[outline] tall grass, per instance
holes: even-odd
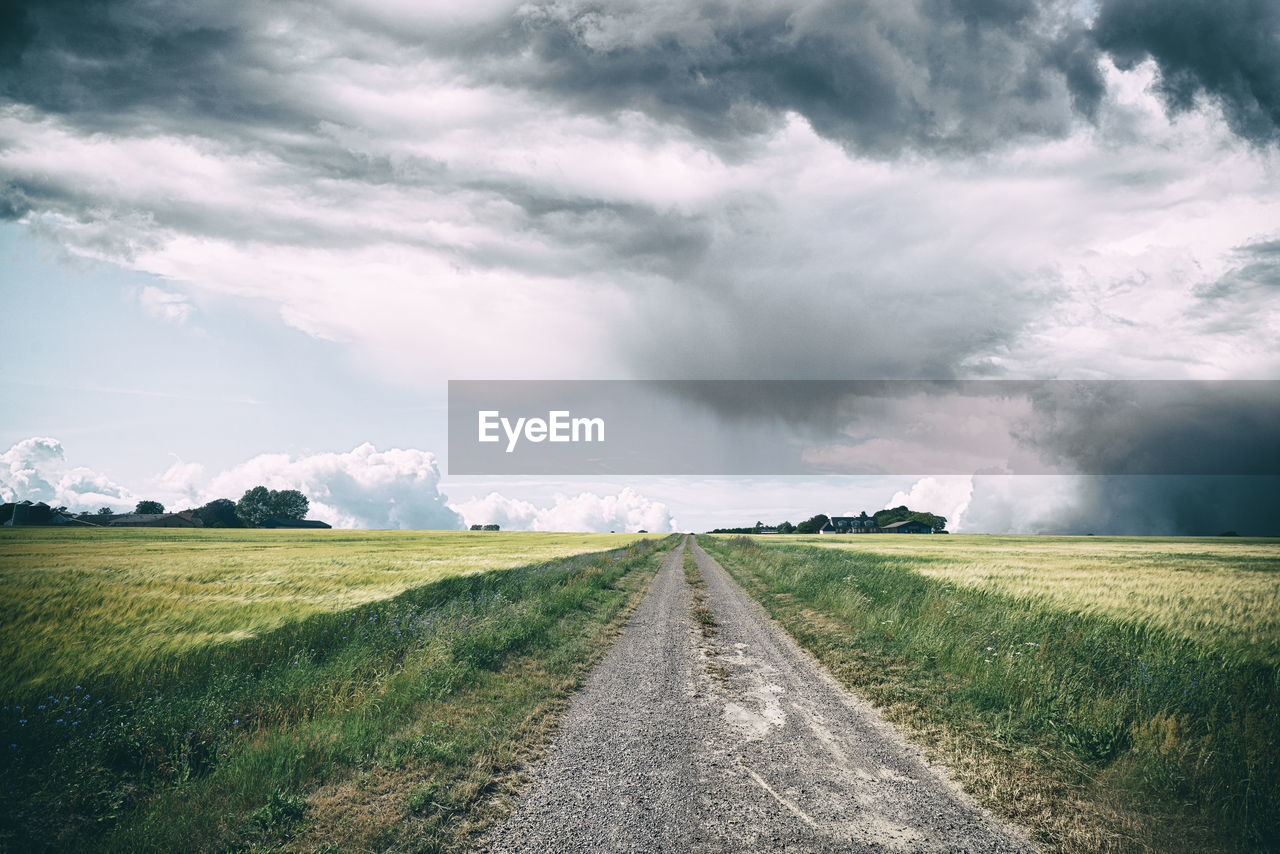
[[[0,698],[11,700],[42,688],[151,672],[181,658],[183,651],[207,649],[264,634],[312,614],[344,610],[457,574],[514,567],[584,552],[621,547],[637,540],[636,535],[519,534],[483,532],[202,530],[178,529],[0,529],[0,686]]]
[[[918,572],[959,585],[1043,601],[1045,606],[1153,624],[1196,641],[1265,660],[1280,660],[1280,541],[1273,539],[993,536],[881,536],[805,537],[806,544],[908,560]]]
[[[11,697],[0,712],[0,740],[6,747],[0,773],[0,809],[7,818],[0,842],[13,850],[219,850],[268,842],[288,835],[308,810],[303,796],[322,782],[373,762],[384,765],[415,761],[436,763],[444,789],[467,769],[468,757],[456,747],[500,726],[483,709],[448,713],[458,720],[452,740],[422,737],[427,718],[459,694],[493,682],[495,673],[525,655],[565,674],[587,653],[579,641],[617,612],[630,594],[617,586],[629,573],[653,569],[652,542],[508,569],[443,577],[384,599],[336,611],[314,613],[240,641],[200,646],[185,644],[153,661],[151,671],[128,670],[42,687],[37,695]],[[546,682],[540,693],[518,685],[508,689],[546,699]],[[520,720],[519,708],[506,717],[507,736]],[[128,643],[128,634],[102,641]]]
[[[849,664],[846,670],[880,705],[913,704],[931,722],[982,734],[994,744],[987,759],[998,762],[1001,751],[1037,751],[1046,763],[1065,755],[1083,770],[1076,783],[1099,798],[1163,815],[1176,826],[1139,827],[1132,848],[1157,850],[1179,836],[1228,849],[1275,850],[1280,843],[1280,677],[1274,636],[1259,635],[1256,627],[1273,625],[1274,614],[1240,614],[1244,627],[1226,617],[1189,623],[1168,611],[1170,600],[1157,589],[1107,604],[1108,585],[1074,569],[1054,576],[1049,566],[1034,593],[1017,595],[1026,582],[1001,577],[999,568],[974,570],[974,543],[956,543],[953,557],[944,538],[903,537],[899,542],[848,546],[760,546],[747,539],[708,542],[708,546],[804,643],[820,655]],[[1136,573],[1158,588],[1163,577],[1148,574],[1149,559],[1175,564],[1182,542],[1130,543]],[[1278,556],[1273,545],[1246,544],[1241,563],[1264,577],[1245,584],[1274,590]],[[1196,581],[1208,599],[1239,581],[1237,568],[1222,560],[1217,571],[1203,571]],[[1096,849],[1043,827],[1047,838],[1071,850],[1125,849],[1116,836]],[[1104,567],[1108,579],[1125,575],[1126,563],[1111,559]],[[1018,551],[1003,543],[1002,566],[1019,566]],[[1080,556],[1067,545],[1058,561],[1075,562]]]

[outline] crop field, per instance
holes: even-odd
[[[0,528],[0,653],[6,665],[0,676],[0,697],[8,699],[61,683],[91,681],[103,674],[122,675],[173,663],[177,652],[216,649],[219,644],[252,638],[313,614],[343,610],[456,575],[526,565],[580,553],[620,547],[635,541],[636,535],[401,531],[321,531],[160,529],[72,530]]]
[[[872,541],[834,542],[832,537],[805,537],[808,544],[848,549],[884,558],[907,557],[921,574],[966,587],[1040,601],[1046,606],[1102,615],[1111,619],[1156,625],[1196,641],[1272,661],[1280,660],[1280,543],[1273,540],[1171,539],[1167,538],[954,536],[872,537]]]
[[[245,850],[278,846],[442,849],[456,846],[483,806],[599,652],[601,639],[643,588],[669,544],[627,535],[221,530],[71,531],[20,529],[0,532],[0,706],[4,751],[0,769],[0,850]]]
[[[913,735],[992,808],[1030,828],[1053,851],[1280,851],[1280,544],[1277,540],[922,536],[873,536],[706,538],[707,545],[746,589],[839,678],[875,702],[887,717]]]

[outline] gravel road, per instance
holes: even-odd
[[[615,645],[570,704],[546,760],[531,772],[532,781],[507,820],[490,831],[477,847],[484,852],[887,852],[1034,852],[1023,833],[1002,824],[973,804],[939,769],[931,766],[863,701],[847,693],[784,633],[690,537],[665,560],[650,590]],[[692,594],[681,569],[685,548],[692,548],[706,587],[704,596],[719,625],[714,636],[705,639],[691,618]]]

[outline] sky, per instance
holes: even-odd
[[[488,521],[520,529],[695,530],[904,504],[949,516],[955,531],[1118,533],[1280,533],[1277,477],[929,475],[790,477],[483,478],[448,474],[446,384],[450,379],[1280,379],[1280,6],[1271,0],[864,0],[849,2],[292,2],[0,1],[0,495],[91,509],[155,498],[176,509],[258,485],[305,490],[316,516],[343,526],[449,528]],[[1276,439],[1272,421],[1223,431],[1221,445],[1246,449]]]

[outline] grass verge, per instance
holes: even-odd
[[[663,549],[647,544],[524,567],[449,578],[345,611],[314,615],[274,631],[158,669],[151,680],[124,694],[79,684],[4,709],[0,724],[6,749],[0,772],[0,810],[6,818],[0,845],[10,850],[211,851],[277,849],[308,839],[305,850],[450,850],[484,817],[484,803],[547,725],[548,717],[585,672],[618,616],[654,573]],[[382,795],[362,799],[351,792]]]
[[[1148,623],[1053,607],[1042,600],[964,586],[922,574],[912,554],[875,554],[825,547],[762,547],[747,538],[701,540],[748,592],[838,678],[877,705],[885,716],[919,742],[989,808],[1027,828],[1049,849],[1067,852],[1266,851],[1280,848],[1280,680],[1275,661],[1225,653],[1224,649]]]

